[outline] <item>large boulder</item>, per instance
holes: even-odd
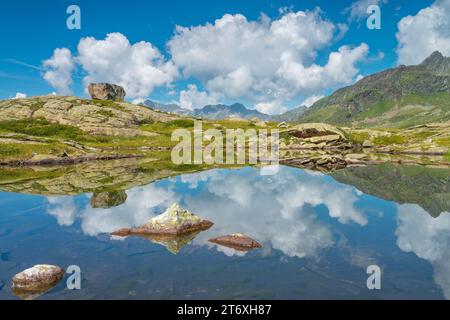
[[[94,193],[90,201],[92,207],[95,208],[101,208],[105,209],[118,206],[122,204],[126,201],[127,197],[127,195],[125,191],[121,190],[117,191],[105,192]]]
[[[105,100],[118,101],[123,102],[126,94],[124,89],[120,86],[114,84],[104,83],[91,83],[88,87],[88,91],[92,99]]]
[[[302,124],[289,128],[285,132],[289,133],[289,135],[300,138],[308,138],[322,136],[338,136],[342,139],[345,139],[343,132],[334,126],[322,123],[306,123]]]
[[[205,220],[198,216],[193,214],[187,210],[181,208],[178,204],[174,203],[171,207],[167,208],[165,212],[151,219],[141,227],[121,229],[112,233],[112,235],[118,236],[139,235],[178,235],[189,234],[198,231],[209,229],[213,224],[211,221]]]

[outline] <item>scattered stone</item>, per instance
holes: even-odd
[[[257,126],[260,127],[265,127],[267,126],[266,122],[256,117],[255,117],[251,119],[250,118],[251,123],[252,123]]]
[[[100,83],[96,84],[92,83],[88,87],[89,93],[92,99],[104,100],[119,101],[123,101],[126,94],[124,89],[120,86],[114,84],[104,83]]]
[[[222,236],[208,240],[210,242],[231,248],[241,251],[248,251],[253,249],[262,248],[261,244],[260,244],[255,240],[246,235],[238,233]]]
[[[52,288],[63,278],[65,271],[60,267],[52,265],[36,265],[31,268],[25,270],[15,275],[12,280],[12,290],[14,294],[24,299],[33,299],[37,296],[44,293]]]
[[[363,159],[367,157],[367,155],[363,153],[356,153],[352,154],[346,154],[345,157],[346,159],[353,160],[359,160]]]
[[[102,192],[98,193],[94,193],[90,201],[91,206],[94,208],[101,208],[105,209],[118,206],[126,202],[127,196],[126,192],[123,190],[118,190],[120,191]]]
[[[373,147],[373,143],[369,140],[365,140],[362,145],[363,148],[371,148]]]
[[[320,136],[337,135],[343,140],[346,140],[344,135],[342,131],[335,127],[327,124],[321,123],[304,123],[306,124],[301,124],[288,129],[289,130],[283,131],[288,133],[293,136],[300,138],[307,138]]]
[[[317,136],[309,138],[308,140],[313,143],[321,143],[323,142],[328,143],[337,141],[341,140],[341,136],[337,135],[327,135],[323,136]]]
[[[145,224],[142,226],[134,228],[127,228],[118,230],[112,233],[112,235],[120,236],[139,235],[178,235],[189,234],[193,232],[209,229],[213,224],[211,221],[205,220],[200,217],[193,214],[187,210],[181,208],[178,204],[175,203],[163,213],[151,219]]]

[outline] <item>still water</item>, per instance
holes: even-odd
[[[406,190],[397,190],[399,179],[407,180],[411,177],[392,177],[371,189],[370,177],[362,182],[361,177],[351,179],[282,166],[276,175],[261,175],[259,168],[217,169],[168,178],[126,190],[127,200],[120,205],[108,208],[93,208],[90,203],[91,193],[69,196],[37,196],[0,191],[0,299],[18,299],[11,292],[11,278],[17,273],[33,265],[42,263],[53,264],[66,268],[70,265],[78,265],[82,272],[82,290],[68,290],[64,280],[38,299],[331,299],[450,299],[450,214],[445,206],[448,201],[448,181],[438,176],[434,182],[425,182],[415,190],[407,190],[417,182],[406,184]],[[121,228],[136,226],[161,213],[174,202],[213,222],[212,228],[197,235],[191,242],[175,250],[143,238],[133,237],[114,239],[108,233]],[[263,245],[263,249],[244,253],[209,243],[208,238],[238,232],[251,236]],[[382,269],[381,290],[368,290],[366,268],[374,263]],[[393,200],[395,191],[399,194],[398,202]],[[392,192],[389,188],[391,183],[396,185]],[[421,204],[420,193],[426,197]],[[385,199],[380,196],[387,188]]]

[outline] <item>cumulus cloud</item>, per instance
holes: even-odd
[[[26,98],[27,96],[26,94],[19,92],[17,92],[15,96],[14,95],[13,99],[19,99]]]
[[[74,201],[73,197],[69,196],[63,196],[59,197],[46,197],[49,204],[49,206],[46,211],[51,215],[55,217],[60,225],[65,226],[69,226],[73,224],[75,220],[77,213],[77,208]]]
[[[323,95],[312,95],[306,99],[300,104],[303,106],[309,107],[311,106],[316,102],[324,97]]]
[[[217,104],[218,100],[216,96],[210,95],[204,91],[199,91],[196,85],[190,84],[187,89],[180,91],[179,104],[182,108],[191,110],[204,107],[206,105],[213,104]]]
[[[349,20],[352,21],[359,21],[365,19],[369,16],[367,12],[368,7],[371,5],[377,5],[382,6],[380,5],[385,4],[389,1],[385,0],[359,0],[354,2],[349,6],[343,12],[349,15]]]
[[[98,40],[92,37],[82,38],[79,43],[77,56],[73,57],[69,49],[56,49],[52,58],[43,62],[43,67],[49,69],[43,76],[59,93],[70,93],[71,75],[76,62],[86,74],[84,81],[85,85],[92,82],[108,82],[120,85],[125,89],[128,97],[134,99],[147,97],[158,86],[170,85],[177,76],[178,72],[173,63],[166,60],[159,50],[150,43],[143,41],[132,44],[122,33],[110,33],[103,39]]]
[[[438,0],[429,7],[422,9],[414,16],[407,16],[400,20],[398,24],[398,31],[396,35],[398,42],[397,55],[398,53],[398,63],[408,65],[420,63],[433,52],[437,50],[446,56],[450,56],[450,0]]]
[[[274,249],[282,251],[286,255],[294,257],[316,256],[321,250],[335,244],[331,227],[318,218],[315,206],[323,205],[328,208],[329,215],[342,223],[356,223],[362,225],[367,224],[367,219],[354,205],[358,198],[355,189],[328,179],[322,174],[282,167],[276,176],[262,176],[257,169],[247,168],[232,171],[222,170],[213,170],[170,178],[163,183],[153,183],[143,187],[134,188],[127,191],[127,201],[120,206],[107,209],[94,209],[88,205],[84,208],[76,208],[69,197],[49,198],[50,206],[47,211],[58,218],[58,222],[63,225],[71,225],[76,218],[80,220],[82,230],[85,234],[93,236],[103,233],[108,233],[121,228],[141,225],[161,212],[173,202],[178,202],[193,212],[215,223],[214,228],[199,234],[193,241],[193,245],[215,247],[207,240],[217,236],[238,232],[248,234],[264,244],[265,251]],[[217,250],[233,256],[234,253],[217,246]],[[195,192],[186,192],[186,188],[195,189]]]
[[[239,14],[233,15],[227,14],[213,23],[189,27],[177,26],[175,35],[167,43],[174,62],[183,72],[185,77],[194,77],[200,80],[207,90],[212,94],[222,94],[229,99],[245,98],[258,103],[266,103],[262,107],[269,108],[268,103],[275,101],[279,103],[301,95],[309,96],[315,94],[326,88],[351,83],[358,71],[355,65],[367,54],[368,48],[366,44],[361,44],[357,47],[343,46],[336,52],[331,52],[327,63],[323,66],[314,63],[318,50],[328,46],[336,34],[342,33],[342,26],[337,26],[324,18],[320,10],[313,11],[285,12],[279,19],[271,20],[263,15],[258,21],[250,21],[244,16]]]
[[[264,103],[264,102],[256,104],[254,108],[260,112],[271,115],[275,114],[279,114],[283,113],[287,111],[287,108],[282,105],[279,101],[272,101],[274,102],[270,102]]]
[[[450,300],[450,213],[444,211],[438,218],[433,218],[424,210],[420,206],[411,204],[404,205],[399,205],[397,218],[398,226],[396,231],[398,248],[406,252],[411,252],[415,254],[420,258],[427,260],[432,264],[434,271],[434,281],[442,288],[444,296]]]
[[[170,62],[165,61],[164,56],[151,43],[143,41],[134,44],[130,44],[129,40],[120,33],[109,33],[104,40],[98,40],[92,37],[82,38],[79,43],[77,61],[87,73],[87,75],[84,80],[85,84],[92,82],[110,82],[118,84],[125,88],[128,97],[133,98],[146,98],[156,87],[170,84],[177,75],[177,71],[174,65]]]
[[[44,71],[43,77],[59,94],[64,95],[68,95],[72,93],[71,87],[72,83],[72,73],[75,68],[75,62],[73,58],[72,54],[70,50],[66,48],[58,48],[54,50],[52,57],[48,59],[43,62],[43,67]]]

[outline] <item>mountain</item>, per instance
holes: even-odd
[[[296,119],[300,122],[324,122],[337,125],[375,127],[404,127],[433,122],[442,122],[450,119],[450,58],[444,56],[439,52],[434,52],[419,65],[411,66],[401,66],[383,71],[366,77],[352,85],[338,90],[331,95],[318,101],[300,117]]]
[[[252,109],[248,109],[243,105],[239,103],[235,103],[231,105],[218,104],[216,105],[208,105],[200,109],[196,109],[194,112],[194,117],[205,118],[215,120],[223,119],[228,118],[239,118],[248,119],[256,117],[262,120],[269,120],[271,116]]]
[[[433,217],[438,217],[441,213],[450,211],[450,168],[432,168],[420,166],[410,166],[385,163],[384,164],[360,167],[350,167],[331,173],[331,176],[338,181],[347,184],[352,185],[362,192],[384,199],[394,201],[400,203],[414,203],[419,205]]]
[[[241,118],[245,119],[258,118],[265,121],[286,122],[297,120],[308,108],[304,106],[301,106],[278,115],[271,115],[265,114],[253,109],[247,109],[244,105],[237,103],[230,105],[221,104],[204,106],[203,108],[192,110],[185,109],[176,104],[165,104],[149,100],[145,100],[144,105],[156,110],[182,115],[188,115],[213,120],[219,120],[227,118]]]
[[[272,121],[279,122],[290,122],[294,121],[298,119],[305,113],[308,108],[305,106],[300,106],[298,107],[290,110],[282,114],[274,115],[270,116],[270,120]]]
[[[149,100],[144,101],[144,105],[152,108],[156,110],[173,113],[181,115],[190,115],[195,117],[208,119],[213,120],[219,120],[227,118],[239,118],[248,119],[256,117],[262,120],[269,120],[270,116],[266,114],[260,112],[256,110],[246,108],[244,105],[237,103],[230,105],[221,104],[204,106],[203,108],[193,110],[189,110],[181,107],[176,104],[164,104],[156,102]]]
[[[143,104],[156,110],[172,113],[182,115],[192,115],[192,111],[181,107],[178,105],[173,103],[169,104],[165,104],[157,102],[155,102],[151,100],[145,100]]]

